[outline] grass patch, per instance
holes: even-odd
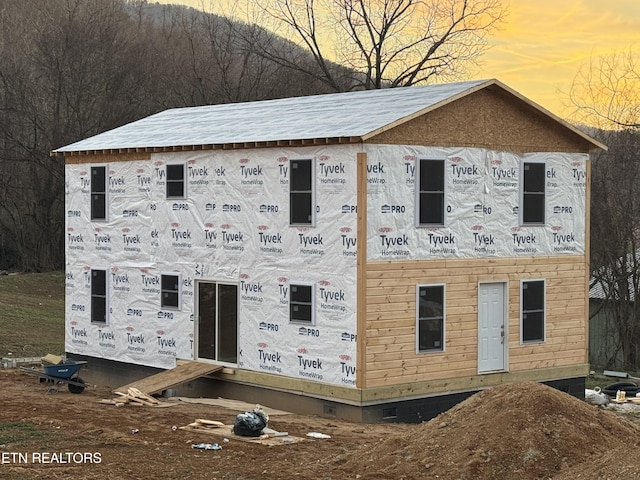
[[[615,382],[615,379],[609,378],[602,375],[594,374],[596,375],[588,375],[585,382],[585,387],[588,389],[596,389],[594,388],[599,387],[602,389],[611,384]]]
[[[10,352],[13,357],[43,356],[49,353],[60,355],[64,353],[65,285],[65,272],[49,272],[38,274],[16,274],[0,276],[0,309],[1,313],[0,328],[0,357],[6,357]]]
[[[47,437],[46,433],[42,431],[35,425],[31,423],[22,421],[7,421],[5,422],[0,422],[0,444],[5,449],[12,447],[20,447],[29,446],[34,442],[38,443]]]

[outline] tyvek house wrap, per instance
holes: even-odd
[[[587,154],[543,152],[519,155],[513,153],[470,148],[447,148],[379,146],[368,151],[368,260],[377,260],[548,256],[563,255],[582,255],[585,251],[585,232],[586,167],[588,158]],[[415,228],[416,180],[417,163],[418,159],[445,159],[445,226]],[[520,180],[523,162],[544,162],[546,170],[545,199],[545,225],[522,226],[519,214],[521,189]]]
[[[520,155],[481,149],[354,145],[313,148],[189,152],[154,154],[151,160],[109,163],[108,221],[90,222],[89,165],[67,164],[67,260],[66,351],[161,368],[173,368],[176,358],[195,358],[197,334],[196,288],[199,280],[238,284],[238,368],[355,387],[356,361],[356,152],[365,148],[368,155],[367,257],[369,261],[583,254],[585,246],[585,191],[586,155],[547,153]],[[419,158],[445,159],[446,226],[435,228],[415,228],[416,168]],[[289,161],[298,158],[315,158],[316,220],[315,227],[289,227]],[[546,225],[521,227],[518,216],[520,163],[524,160],[546,161],[547,177]],[[314,284],[316,322],[312,325],[290,324],[288,290],[290,283]],[[90,268],[108,268],[108,324],[90,324]],[[189,168],[186,199],[165,199],[165,164],[186,162]],[[181,305],[178,310],[160,309],[160,274],[177,272],[182,276]]]
[[[326,149],[298,149],[291,151],[273,149],[182,153],[153,155],[150,161],[130,161],[109,163],[108,221],[90,222],[89,165],[67,165],[67,262],[66,351],[162,368],[173,368],[176,358],[193,359],[197,342],[196,302],[197,282],[205,280],[238,284],[238,367],[246,369],[345,385],[355,385],[355,316],[356,146]],[[297,158],[314,158],[316,170],[316,227],[295,227],[289,226],[289,160]],[[289,323],[289,283],[312,283],[315,288],[315,325]],[[108,316],[107,325],[90,324],[90,286],[88,273],[91,268],[108,268]],[[186,161],[188,179],[186,199],[165,199],[165,165]],[[182,276],[181,307],[175,310],[160,308],[160,274],[175,272]]]

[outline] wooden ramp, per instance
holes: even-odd
[[[161,372],[115,389],[117,391],[126,393],[129,388],[135,388],[148,395],[161,392],[166,389],[201,377],[223,369],[224,366],[194,361],[180,361],[175,368]]]

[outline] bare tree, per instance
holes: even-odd
[[[592,311],[591,315],[600,323],[598,330],[604,333],[598,342],[606,346],[605,354],[608,359],[608,367],[636,370],[640,368],[640,294],[640,191],[637,186],[640,179],[640,164],[637,157],[640,152],[640,132],[628,129],[620,131],[600,131],[601,140],[609,146],[609,152],[601,151],[593,156],[591,207],[591,242],[592,286],[597,285],[605,297],[597,311]]]
[[[177,56],[173,63],[182,67],[175,74],[184,92],[192,92],[194,104],[208,104],[236,102],[286,97],[324,92],[329,90],[313,77],[304,73],[298,66],[312,63],[310,55],[297,45],[278,37],[257,24],[240,20],[238,5],[230,7],[223,17],[212,12],[212,6],[208,12],[203,4],[200,10],[176,10],[173,20],[172,47]],[[287,65],[281,65],[261,53],[265,45],[269,45],[286,61]],[[296,64],[296,68],[289,67]]]
[[[299,41],[313,56],[315,68],[294,64],[269,44],[264,45],[263,53],[271,59],[290,68],[303,69],[310,75],[315,75],[337,92],[346,89],[366,89],[405,86],[428,82],[436,76],[440,79],[460,76],[466,68],[476,63],[481,55],[488,47],[487,38],[499,25],[507,13],[499,0],[271,0],[263,3],[266,22],[278,33],[280,25],[286,27],[285,36]],[[356,72],[345,82],[345,70],[337,67],[336,63]]]
[[[136,119],[146,96],[144,91],[145,73],[140,67],[144,63],[134,27],[119,0],[88,1],[84,0],[6,0],[0,13],[0,21],[5,27],[0,46],[0,134],[2,145],[0,152],[0,230],[13,239],[13,250],[16,254],[15,267],[25,271],[60,269],[64,264],[64,167],[60,158],[50,158],[49,152],[54,148]]]
[[[640,242],[640,191],[637,187],[640,177],[640,80],[640,52],[629,50],[592,59],[581,67],[573,82],[568,98],[573,108],[572,118],[577,122],[601,128],[595,133],[610,149],[593,155],[591,207],[591,243],[592,286],[597,286],[605,295],[597,310],[590,313],[595,327],[601,329],[601,341],[606,347],[607,366],[635,370],[640,369]]]
[[[326,92],[330,88],[305,72],[318,72],[313,56],[292,42],[278,37],[252,22],[241,22],[176,5],[160,5],[142,0],[1,0],[0,6],[0,269],[19,269],[23,271],[40,271],[64,268],[64,167],[62,158],[50,156],[51,150],[138,119],[167,108],[272,98]],[[261,54],[261,44],[273,47],[292,68],[284,67]]]
[[[574,79],[569,95],[569,100],[574,110],[573,115],[576,121],[604,128],[640,128],[640,51],[631,49],[626,51],[591,59],[588,64],[582,66]]]

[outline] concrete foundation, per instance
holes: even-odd
[[[349,420],[362,423],[396,422],[409,423],[419,423],[433,418],[474,394],[477,390],[405,400],[398,399],[393,401],[371,405],[354,405],[328,399],[314,397],[293,392],[265,388],[257,386],[223,380],[211,376],[202,378],[171,387],[171,396],[216,398],[221,397],[265,406],[298,414],[313,415]],[[85,382],[109,387],[114,389],[162,371],[154,368],[117,362],[91,357],[73,355],[69,358],[88,361],[87,367],[80,373]],[[543,383],[576,397],[584,399],[585,377],[576,377]]]

